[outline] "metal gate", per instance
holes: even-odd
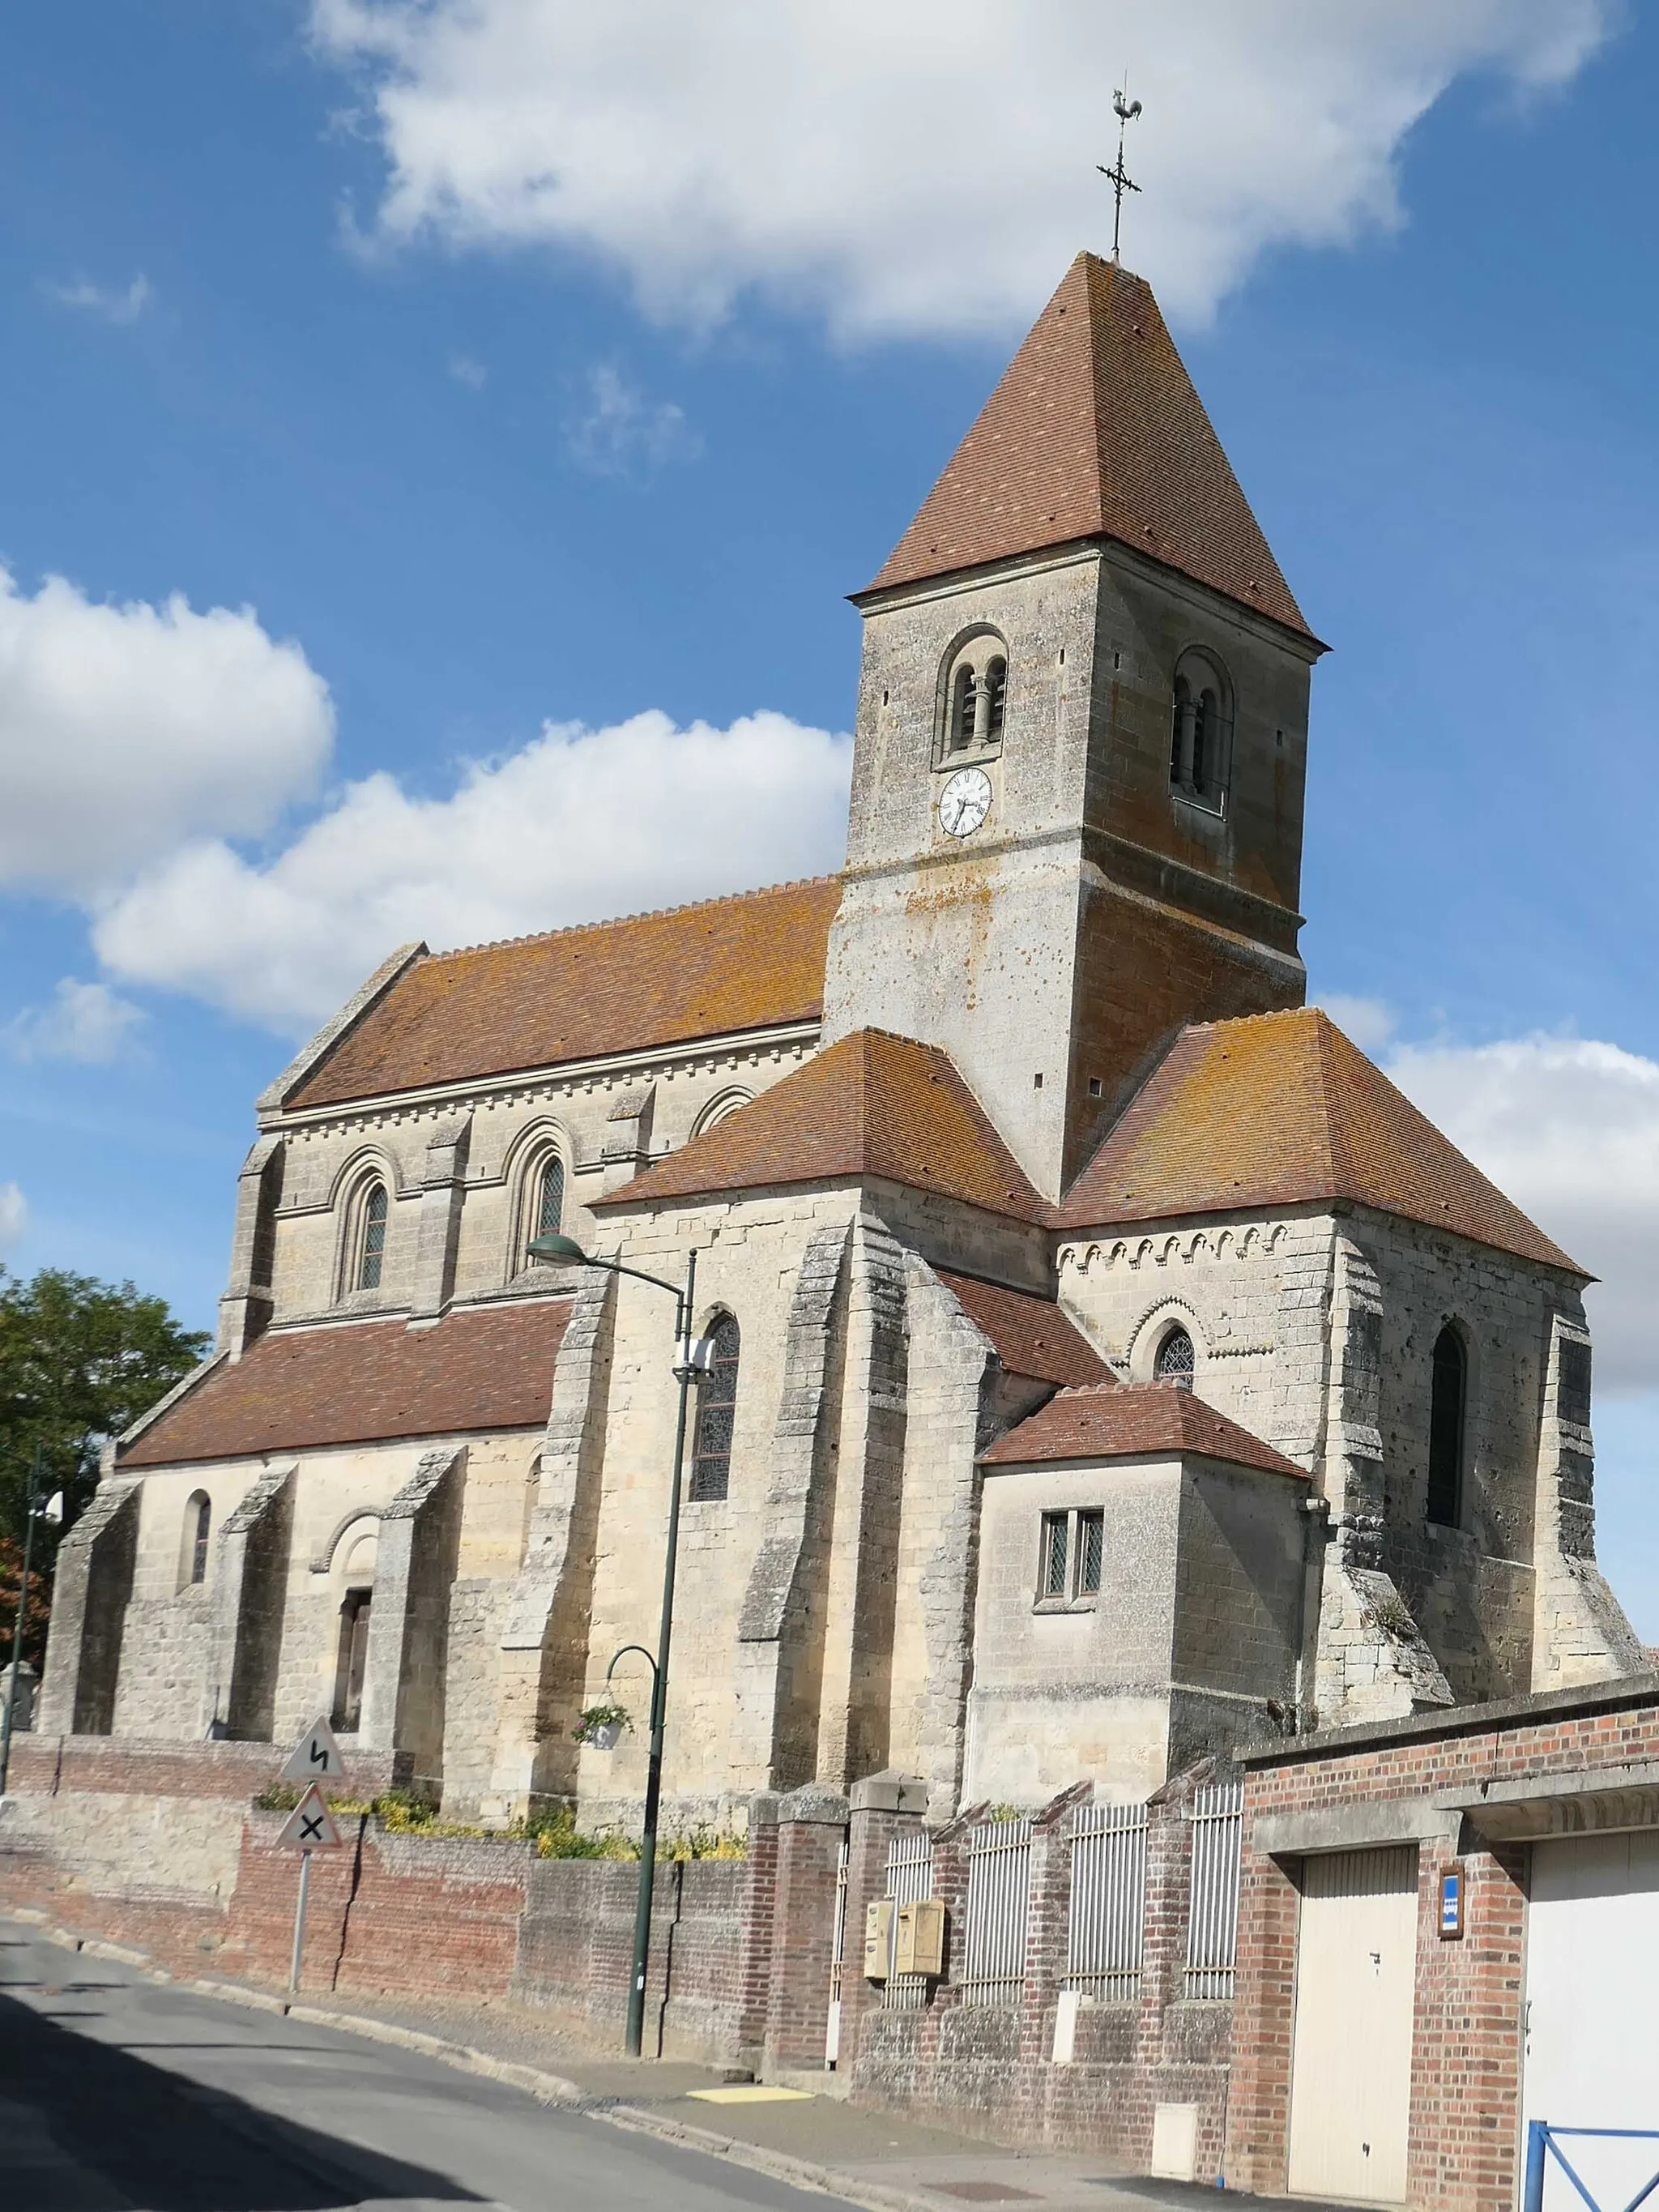
[[[896,1906],[929,1899],[933,1893],[933,1838],[924,1828],[895,1835],[890,1842],[884,1893]],[[897,1930],[897,1910],[893,1914],[889,1939],[889,1972],[883,1998],[884,2009],[923,2009],[928,2001],[928,1979],[925,1974],[892,1972],[893,1949]]]
[[[844,1833],[839,1844],[833,1911],[829,2007],[827,2014],[824,2063],[826,2069],[834,2070],[838,2059],[848,1877],[849,1840]]]
[[[990,2005],[1018,2002],[1025,1976],[1031,1828],[1029,1818],[997,1820],[975,1826],[968,1837],[968,1879],[963,1968],[957,1980],[965,2004]]]
[[[1145,1802],[1116,1805],[1085,1804],[1077,1808],[1071,1831],[1071,1887],[1066,1988],[1098,2002],[1129,2002],[1139,1998],[1142,1970],[1148,1814]]]

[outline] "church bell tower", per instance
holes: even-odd
[[[1306,980],[1297,943],[1310,669],[1320,654],[1226,460],[1146,283],[1087,253],[1078,258],[908,530],[871,586],[854,597],[865,622],[845,889],[829,947],[824,1041],[866,1026],[890,1030],[945,1048],[1042,1192],[1057,1200],[1148,1066],[1183,1024],[1301,1005]]]

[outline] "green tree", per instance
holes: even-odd
[[[183,1328],[161,1297],[140,1293],[130,1281],[117,1286],[57,1269],[43,1269],[27,1282],[0,1272],[0,1664],[9,1658],[24,1532],[24,1504],[37,1446],[43,1461],[42,1487],[65,1494],[64,1529],[72,1524],[96,1487],[100,1449],[187,1374],[206,1352],[208,1336]],[[45,1596],[58,1532],[39,1525],[33,1561],[43,1577],[30,1608],[23,1655],[38,1665],[45,1646]]]

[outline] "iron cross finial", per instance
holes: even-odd
[[[1120,259],[1121,213],[1125,191],[1138,192],[1141,188],[1128,177],[1124,164],[1125,132],[1127,122],[1140,117],[1144,106],[1139,99],[1130,101],[1127,98],[1127,81],[1114,94],[1113,106],[1119,121],[1119,142],[1115,165],[1110,168],[1097,164],[1098,171],[1114,184],[1115,208],[1112,257],[1115,263]]]

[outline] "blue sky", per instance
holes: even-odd
[[[631,0],[590,22],[564,0],[395,1],[155,0],[142,10],[68,0],[9,21],[0,94],[0,1188],[13,1186],[7,1262],[132,1277],[208,1323],[253,1099],[307,1024],[401,936],[463,942],[835,866],[858,635],[845,595],[874,574],[1077,246],[1108,242],[1109,88],[1125,62],[1147,111],[1132,132],[1126,258],[1152,278],[1279,561],[1331,653],[1316,679],[1304,942],[1316,992],[1552,1231],[1595,1268],[1604,1524],[1641,1623],[1659,1638],[1659,1521],[1647,1502],[1659,1431],[1659,1029],[1648,793],[1659,568],[1659,317],[1652,276],[1659,30],[1595,0],[1394,0],[1311,12],[1297,0],[1069,0],[772,10],[763,35],[732,0],[696,15]],[[959,144],[954,68],[1005,88],[996,163]],[[927,34],[948,15],[963,52],[945,63]]]

